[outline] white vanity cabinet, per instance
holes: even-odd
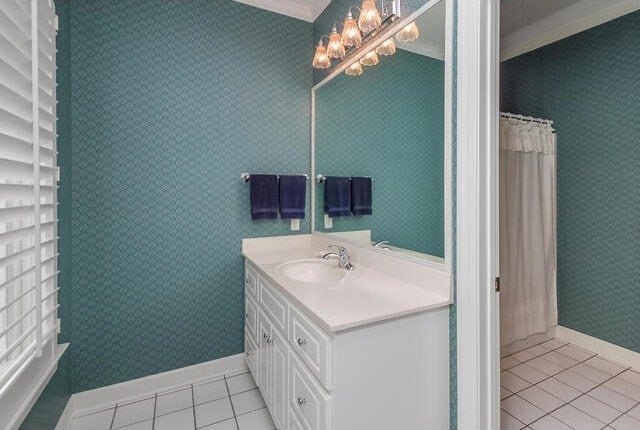
[[[262,271],[247,260],[245,271],[245,347],[247,363],[278,429],[303,430],[441,430],[449,429],[449,378],[448,307],[443,307],[335,332],[327,329]]]

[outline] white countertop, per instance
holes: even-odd
[[[442,286],[430,288],[428,283],[418,281],[417,283],[408,282],[379,269],[377,264],[369,266],[366,261],[356,261],[352,258],[356,269],[346,274],[345,279],[335,284],[314,284],[295,281],[279,273],[277,267],[284,262],[308,258],[318,258],[319,251],[310,246],[289,246],[283,248],[275,247],[267,250],[263,247],[243,247],[243,254],[278,291],[289,299],[318,324],[329,332],[336,332],[368,324],[445,306],[451,303],[450,295],[444,294]],[[436,276],[434,282],[441,282],[440,277]],[[298,238],[298,245],[304,245]]]

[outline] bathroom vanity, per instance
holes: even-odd
[[[349,272],[340,268],[335,260],[325,260],[320,257],[335,240],[317,235],[250,239],[243,240],[243,254],[245,258],[245,345],[247,363],[278,429],[323,430],[449,429],[449,338],[448,305],[451,301],[451,280],[448,271],[408,262],[391,255],[346,245],[355,269]]]

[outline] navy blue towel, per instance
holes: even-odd
[[[330,217],[349,216],[351,213],[351,194],[350,177],[337,177],[327,176],[325,179],[324,202],[324,210]]]
[[[279,205],[280,217],[283,219],[305,219],[306,194],[306,177],[302,175],[281,175],[279,179]]]
[[[251,212],[251,216],[253,220],[266,219],[276,219],[278,212],[278,179],[276,175],[270,175],[250,174],[250,190]]]
[[[351,177],[351,210],[354,215],[372,215],[372,179],[367,177]]]

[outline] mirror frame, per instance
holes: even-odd
[[[311,233],[342,242],[358,247],[390,255],[388,251],[328,232],[321,232],[316,230],[316,193],[317,189],[315,157],[316,141],[316,91],[328,83],[343,72],[352,63],[359,60],[368,52],[398,32],[405,26],[419,17],[441,1],[445,2],[446,17],[445,30],[445,37],[444,118],[444,212],[444,260],[443,264],[400,252],[394,252],[392,256],[439,269],[443,268],[450,272],[452,271],[452,210],[454,203],[452,196],[453,185],[452,178],[452,165],[453,97],[453,28],[454,24],[453,9],[453,0],[430,0],[414,12],[397,20],[349,57],[349,62],[344,60],[327,76],[312,87],[311,96]]]

